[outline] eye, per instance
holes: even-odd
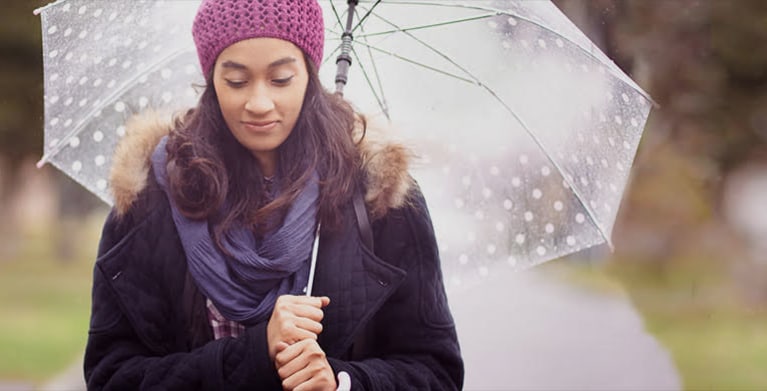
[[[246,85],[247,83],[247,81],[237,80],[230,80],[226,79],[226,82],[229,87],[234,88],[240,88]]]
[[[284,86],[288,85],[295,75],[292,75],[286,78],[274,79],[273,78],[272,83],[278,86]]]

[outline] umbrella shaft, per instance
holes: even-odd
[[[337,72],[335,80],[336,84],[336,93],[343,96],[343,89],[348,80],[348,71],[352,63],[351,56],[353,36],[352,35],[353,20],[356,6],[358,4],[358,0],[348,0],[348,6],[347,19],[344,33],[342,35],[341,53],[338,56],[336,61],[337,67]]]

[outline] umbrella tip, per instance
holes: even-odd
[[[39,169],[43,167],[47,162],[47,160],[43,157],[36,163],[36,167]]]

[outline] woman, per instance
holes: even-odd
[[[241,389],[336,390],[342,377],[350,378],[352,389],[459,389],[463,382],[463,368],[453,322],[446,302],[434,234],[423,197],[407,175],[407,151],[399,145],[356,140],[366,125],[342,99],[323,90],[316,75],[322,56],[323,24],[317,0],[204,0],[195,19],[193,34],[207,86],[197,107],[173,123],[163,123],[157,116],[145,115],[133,120],[115,155],[111,181],[116,205],[105,224],[94,274],[93,305],[84,369],[91,389]],[[303,295],[310,278],[310,260],[316,231],[320,237],[313,296]]]

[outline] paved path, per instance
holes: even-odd
[[[480,287],[450,294],[450,302],[457,325],[467,372],[465,386],[466,390],[505,390],[514,389],[535,390],[677,390],[681,388],[681,382],[668,352],[650,335],[645,331],[641,317],[624,294],[598,293],[592,290],[572,286],[559,279],[532,271],[521,273],[501,275],[496,274]]]

